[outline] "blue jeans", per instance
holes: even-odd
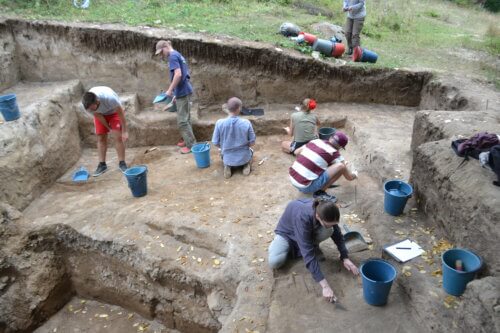
[[[282,267],[285,263],[287,259],[288,254],[290,245],[287,239],[280,235],[276,234],[274,239],[271,243],[268,250],[268,261],[269,265],[272,269],[276,269]],[[326,240],[332,236],[333,232],[333,227],[327,228],[321,226],[316,232],[314,238],[314,244],[319,245],[322,241]]]
[[[328,182],[329,178],[327,171],[325,170],[318,178],[311,182],[311,184],[305,188],[297,188],[300,192],[308,194],[309,193],[313,193],[317,191],[322,189],[326,184]]]

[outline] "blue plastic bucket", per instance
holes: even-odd
[[[198,143],[192,146],[191,150],[193,154],[198,168],[206,168],[210,166],[210,144],[207,142],[203,143]]]
[[[20,114],[15,94],[10,94],[6,95],[0,96],[0,111],[5,121],[12,121],[17,119],[20,118]]]
[[[386,305],[391,287],[397,275],[397,271],[391,264],[384,260],[380,259],[372,259],[362,264],[360,271],[362,276],[363,294],[366,302],[371,305],[377,306]]]
[[[361,62],[365,62],[376,63],[378,57],[377,53],[374,52],[363,48],[362,51],[361,59],[360,60]]]
[[[406,203],[408,199],[412,195],[413,191],[411,185],[399,180],[389,180],[384,185],[385,198],[384,196],[384,209],[389,215],[397,216],[403,213]]]
[[[482,266],[482,261],[479,256],[469,250],[456,248],[445,251],[442,256],[443,289],[450,295],[459,296],[464,293],[467,283],[473,280],[476,273]],[[461,271],[456,269],[456,264],[457,260],[461,260],[463,270]]]
[[[133,197],[141,197],[147,195],[147,171],[148,171],[147,167],[143,165],[131,167],[126,169],[124,173],[127,179],[129,187],[131,189]]]
[[[319,135],[319,138],[323,140],[328,140],[331,136],[335,134],[336,130],[335,128],[329,127],[323,127],[318,130]]]

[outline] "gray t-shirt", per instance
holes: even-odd
[[[343,7],[346,8],[352,8],[352,11],[348,11],[347,14],[348,18],[353,19],[360,19],[365,18],[366,14],[366,11],[365,0],[343,0]]]
[[[100,102],[98,109],[94,112],[104,115],[109,115],[115,113],[115,109],[118,107],[123,107],[118,96],[111,88],[104,86],[97,86],[99,87],[94,87],[88,90],[96,95]]]
[[[294,128],[293,137],[294,141],[299,142],[307,142],[317,138],[315,130],[317,123],[317,115],[313,113],[300,111],[292,114],[291,116]]]

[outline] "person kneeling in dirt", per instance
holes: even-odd
[[[236,167],[243,166],[243,175],[249,175],[251,171],[251,167],[253,151],[250,147],[255,144],[256,137],[252,126],[249,120],[238,117],[240,113],[242,105],[242,101],[238,98],[232,97],[227,102],[224,107],[225,111],[230,115],[224,119],[219,119],[216,123],[213,135],[212,141],[214,145],[220,148],[224,167],[224,176],[226,179],[231,177],[232,172],[231,168]]]
[[[327,140],[317,139],[311,141],[296,151],[297,159],[289,169],[289,177],[292,183],[301,193],[313,193],[313,198],[322,197],[336,202],[338,198],[325,192],[336,181],[342,176],[351,181],[357,178],[357,171],[352,171],[348,169],[344,159],[338,151],[342,148],[344,149],[348,142],[348,137],[342,132],[338,131]]]
[[[106,159],[107,145],[107,137],[110,130],[115,140],[115,146],[119,161],[119,168],[123,173],[127,168],[125,157],[125,147],[124,143],[128,138],[127,125],[123,107],[117,94],[111,88],[102,86],[92,88],[83,95],[82,103],[84,108],[94,116],[95,132],[97,136],[97,143],[99,158],[99,163],[93,175],[96,177],[107,171]]]
[[[311,273],[315,281],[321,285],[323,296],[331,302],[337,301],[335,295],[321,271],[318,261],[326,260],[319,247],[319,243],[329,238],[335,243],[340,253],[340,259],[346,269],[355,275],[359,275],[359,270],[348,257],[348,253],[338,224],[340,217],[340,213],[336,204],[330,200],[316,199],[300,199],[289,202],[275,230],[275,237],[268,249],[268,261],[271,269],[277,269],[283,266],[288,258],[294,258],[303,257],[306,267]]]
[[[288,135],[294,136],[292,141],[285,141],[281,142],[282,150],[287,153],[294,154],[296,150],[310,141],[318,138],[318,127],[320,124],[317,115],[310,112],[316,108],[316,100],[305,98],[300,107],[296,107],[297,112],[295,112],[291,115],[290,126],[284,128]]]

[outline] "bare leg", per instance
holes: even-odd
[[[290,149],[291,141],[282,141],[281,145],[282,149],[285,153],[290,153]]]
[[[104,162],[106,161],[107,141],[107,134],[101,134],[97,136],[97,145],[99,158],[99,162]]]
[[[125,161],[125,146],[122,139],[120,131],[112,131],[115,141],[115,146],[117,153],[119,162],[120,161]]]
[[[326,191],[329,187],[331,185],[336,181],[342,176],[343,176],[348,180],[350,181],[354,179],[345,164],[341,163],[336,163],[328,167],[327,171],[329,178],[329,180],[321,190]]]

